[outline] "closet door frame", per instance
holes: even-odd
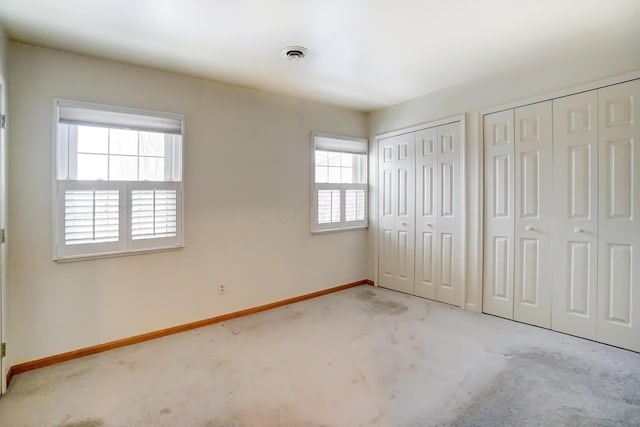
[[[455,305],[465,309],[466,293],[467,242],[467,196],[466,191],[467,187],[466,142],[466,114],[459,114],[461,115],[452,116],[434,121],[424,123],[376,135],[375,140],[375,151],[370,149],[370,153],[375,152],[376,171],[376,175],[370,182],[376,182],[374,194],[370,199],[375,199],[375,206],[378,206],[378,188],[380,176],[379,175],[379,153],[378,151],[380,140],[409,133],[449,124],[459,123],[460,129],[460,191],[461,195],[460,202],[460,259],[460,269],[459,273],[461,290],[460,295],[460,301]],[[376,285],[378,282],[378,276],[380,255],[379,250],[379,236],[380,212],[376,208],[376,235],[374,236],[375,250],[374,275]]]

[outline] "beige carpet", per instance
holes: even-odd
[[[420,426],[441,425],[464,426],[640,425],[640,355],[561,334],[484,315],[467,312],[449,306],[379,288],[364,286],[267,312],[18,375],[0,402],[0,426]]]

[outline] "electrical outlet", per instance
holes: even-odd
[[[219,295],[224,295],[225,293],[225,289],[224,285],[220,285],[218,291]]]

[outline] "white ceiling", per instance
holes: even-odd
[[[547,63],[615,51],[619,55],[631,55],[640,68],[640,0],[276,0],[1,0],[0,19],[12,39],[125,62],[149,66],[234,84],[328,102],[366,111],[395,104],[414,97],[461,83],[497,74],[505,70]],[[310,56],[303,62],[294,63],[283,60],[279,53],[287,45],[303,45],[311,51]]]

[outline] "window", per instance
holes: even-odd
[[[333,231],[342,229],[361,228],[367,226],[367,139],[345,137],[313,132],[313,149],[314,167],[313,177],[312,232]]]
[[[54,235],[54,260],[60,260],[183,247],[182,220],[182,166],[183,116],[69,101],[56,100],[56,118],[57,128],[55,148]]]

